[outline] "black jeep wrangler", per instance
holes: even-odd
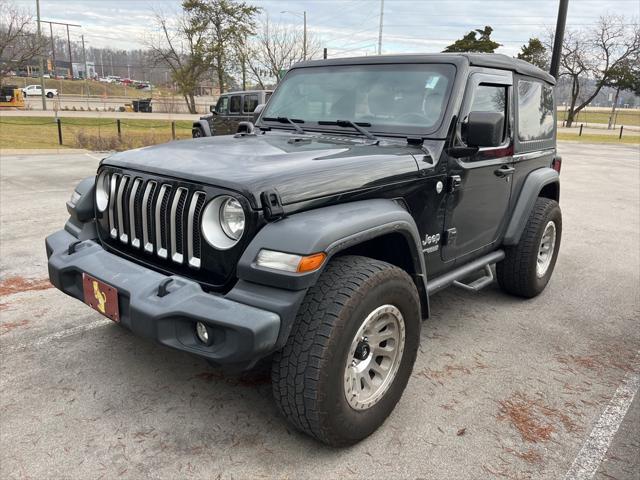
[[[241,122],[254,120],[254,115],[260,111],[255,112],[259,105],[264,106],[272,94],[272,90],[251,90],[226,93],[220,96],[216,104],[210,106],[210,114],[203,116],[192,124],[192,137],[197,138],[216,135],[227,135],[236,133],[238,126]]]
[[[359,441],[376,430],[393,410],[408,382],[419,346],[421,321],[429,317],[429,295],[452,284],[476,291],[496,280],[507,293],[527,298],[540,294],[550,280],[558,253],[562,229],[559,195],[560,159],[557,154],[553,77],[530,64],[501,55],[437,54],[336,59],[301,63],[290,69],[256,122],[235,135],[176,142],[115,154],[102,160],[95,177],[86,178],[76,188],[67,206],[70,217],[64,228],[46,239],[50,280],[57,288],[83,301],[135,333],[226,367],[248,370],[260,360],[272,361],[273,395],[284,416],[299,429],[331,445],[345,445]]]

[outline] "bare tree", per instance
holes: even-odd
[[[160,33],[154,38],[147,42],[153,62],[164,64],[170,69],[172,78],[180,94],[184,97],[190,113],[196,113],[195,96],[196,90],[199,84],[211,70],[214,59],[214,53],[210,47],[210,29],[208,19],[203,17],[196,11],[190,10],[186,2],[182,13],[175,21],[175,26],[170,24],[166,17],[160,14],[156,14],[155,20]]]
[[[604,86],[610,83],[611,78],[622,64],[638,55],[640,48],[640,31],[637,24],[625,23],[624,19],[617,16],[610,15],[601,17],[596,27],[589,31],[567,32],[564,39],[561,60],[561,76],[569,77],[571,84],[571,97],[566,122],[567,127],[571,126],[578,113],[592,102]]]
[[[34,32],[35,22],[31,14],[4,0],[0,0],[0,82],[9,72],[25,68],[31,61],[39,56],[43,51],[45,43],[41,40],[39,43],[37,35]]]
[[[299,29],[286,25],[271,22],[266,15],[261,22],[258,33],[248,45],[249,52],[249,69],[256,82],[262,89],[271,84],[278,83],[282,72],[304,59],[303,32]],[[307,42],[307,59],[313,59],[321,50],[319,41],[312,35],[308,35]]]

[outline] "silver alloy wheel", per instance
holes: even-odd
[[[556,227],[554,221],[549,221],[546,226],[538,249],[536,271],[538,278],[542,278],[547,272],[552,260],[555,248],[556,238]]]
[[[344,377],[344,388],[345,396],[351,407],[357,410],[364,410],[373,406],[382,398],[393,382],[401,362],[405,344],[405,326],[402,314],[398,308],[392,305],[387,304],[377,308],[366,317],[353,339],[346,362]]]

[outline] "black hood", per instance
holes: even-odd
[[[302,136],[281,132],[269,132],[255,136],[221,136],[174,142],[117,153],[105,159],[103,164],[167,176],[235,190],[245,195],[256,208],[260,208],[260,193],[266,190],[277,189],[284,205],[340,193],[385,185],[416,176],[419,170],[414,155],[425,155],[421,150],[402,141],[381,141],[379,145],[358,137],[347,137],[323,135]]]

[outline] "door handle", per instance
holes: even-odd
[[[514,167],[510,167],[505,165],[499,169],[494,170],[494,174],[499,177],[507,177],[505,176],[511,175],[515,172],[515,168]]]

